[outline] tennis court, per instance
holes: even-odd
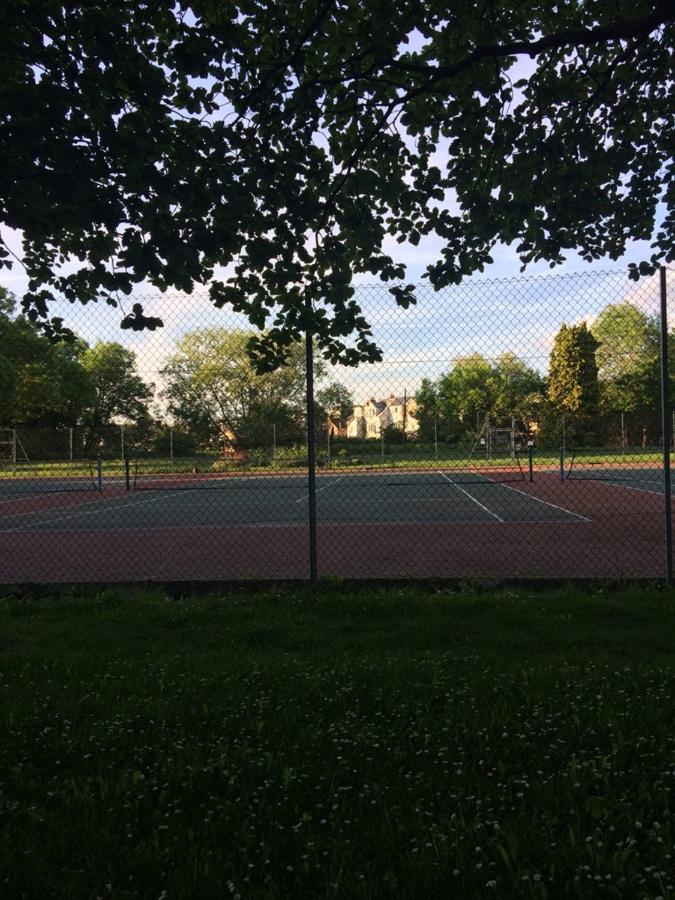
[[[83,485],[79,490],[69,482],[56,482],[43,491],[36,485],[36,494],[48,492],[50,504],[35,512],[26,508],[33,503],[30,483],[0,484],[0,492],[7,508],[0,524],[3,530],[18,528],[80,529],[151,528],[168,525],[229,527],[244,525],[301,525],[307,522],[308,487],[305,475],[196,477],[188,475],[146,477],[139,489],[127,491],[123,479],[109,480],[100,492]],[[318,475],[317,480],[317,514],[324,523],[440,523],[523,522],[578,519],[578,514],[527,494],[515,485],[495,481],[475,473],[433,471],[421,473],[417,472]]]
[[[620,487],[632,488],[639,491],[656,493],[662,496],[664,489],[663,468],[654,465],[646,467],[629,465],[603,464],[598,465],[566,473],[567,480],[584,480],[594,482],[602,482]]]
[[[563,482],[554,471],[538,471],[534,481],[508,478],[509,473],[449,470],[338,471],[317,475],[318,562],[320,575],[365,578],[418,577],[659,577],[663,562],[661,472],[648,467],[579,469]],[[4,583],[43,581],[168,581],[306,578],[308,569],[308,488],[306,474],[216,475],[149,475],[131,485],[121,471],[99,482],[91,477],[0,480],[0,529],[6,549],[0,571]]]

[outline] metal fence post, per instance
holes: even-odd
[[[307,330],[305,338],[306,348],[306,390],[307,424],[308,474],[308,501],[309,509],[308,520],[309,528],[310,584],[316,585],[318,578],[317,553],[316,487],[316,443],[314,393],[313,338],[311,330]]]
[[[670,587],[673,583],[672,511],[670,460],[670,411],[668,357],[667,289],[666,288],[666,267],[660,266],[660,316],[661,398],[663,457],[663,469],[666,561],[665,580]]]

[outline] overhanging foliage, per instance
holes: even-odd
[[[397,304],[414,303],[413,286],[400,286],[406,270],[389,246],[438,234],[445,246],[426,274],[435,288],[457,282],[488,264],[496,241],[514,242],[523,264],[542,259],[559,264],[567,250],[578,249],[586,259],[619,258],[630,239],[651,239],[653,251],[634,275],[675,257],[672,147],[673,7],[665,2],[508,3],[455,1],[443,4],[382,0],[361,4],[316,0],[300,3],[158,0],[114,4],[25,0],[0,10],[4,77],[0,92],[0,223],[24,231],[23,262],[30,278],[23,308],[53,335],[64,331],[60,318],[49,319],[50,300],[59,294],[74,302],[101,300],[115,304],[140,281],[186,291],[208,281],[215,305],[229,304],[266,333],[251,344],[260,367],[274,367],[306,329],[312,329],[326,358],[351,364],[381,356],[351,287],[353,276],[364,272],[389,283]],[[157,327],[136,308],[124,317],[125,328]],[[77,263],[76,272],[59,270],[64,262]],[[666,211],[657,227],[659,201]]]

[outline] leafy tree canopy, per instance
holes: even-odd
[[[652,317],[637,306],[627,301],[605,307],[591,326],[591,332],[598,342],[596,353],[599,376],[603,381],[613,381],[636,372],[647,360],[655,361],[658,367],[659,341],[659,322],[657,317]]]
[[[4,287],[0,287],[0,316],[5,317],[10,317],[16,312],[16,299],[13,293],[9,291]]]
[[[66,344],[53,344],[37,331],[34,325],[22,316],[10,318],[13,307],[10,294],[0,298],[9,314],[0,311],[0,425],[5,427],[18,425],[39,426],[71,426],[76,424],[82,411],[92,402],[93,386],[81,362],[81,357],[86,345],[79,340]]]
[[[286,363],[273,372],[258,373],[254,370],[247,349],[253,333],[217,327],[190,332],[177,341],[175,351],[162,371],[166,386],[164,394],[169,403],[169,410],[178,422],[219,436],[227,443],[238,446],[255,446],[271,443],[272,425],[276,425],[278,441],[301,438],[305,398],[305,351],[301,343],[292,347]],[[323,368],[319,360],[314,376],[319,380],[323,374]]]
[[[82,363],[91,380],[93,387],[92,401],[86,415],[87,423],[91,429],[107,424],[117,416],[134,421],[148,416],[148,403],[152,396],[152,387],[147,385],[136,371],[136,356],[132,351],[115,342],[98,342],[92,347],[86,349],[82,356]]]
[[[451,370],[439,380],[439,399],[443,412],[448,419],[455,418],[464,429],[474,430],[477,413],[483,416],[493,408],[499,388],[498,377],[490,362],[477,352],[456,360]]]
[[[592,325],[591,330],[598,343],[596,354],[601,391],[602,407],[608,412],[632,412],[646,406],[656,411],[660,390],[659,327],[658,319],[649,316],[634,304],[624,302],[607,306],[600,314]]]
[[[493,411],[498,420],[506,421],[513,416],[528,428],[538,415],[543,395],[544,380],[541,375],[513,353],[507,352],[498,358],[494,367],[497,377],[497,388]]]
[[[438,436],[438,418],[440,411],[440,407],[437,386],[435,382],[428,378],[423,378],[420,387],[415,396],[417,410],[416,414],[419,424],[418,434],[421,441],[429,442]]]
[[[553,408],[562,413],[571,414],[581,420],[597,417],[599,400],[598,369],[595,354],[598,342],[587,327],[586,321],[576,325],[563,324],[555,337],[550,359],[546,395]]]
[[[426,441],[435,434],[444,439],[455,440],[469,433],[475,433],[478,422],[485,422],[485,416],[490,415],[493,425],[507,425],[513,417],[528,427],[538,416],[543,390],[543,378],[513,353],[504,353],[492,362],[479,354],[475,353],[456,360],[451,370],[440,378],[436,384],[424,378],[416,397],[421,438]]]
[[[26,0],[2,5],[3,83],[0,92],[0,223],[24,231],[23,262],[30,278],[23,308],[53,333],[63,332],[63,322],[49,317],[49,301],[56,291],[73,301],[116,300],[141,281],[186,291],[209,281],[213,302],[244,312],[265,335],[250,339],[260,366],[275,365],[307,327],[313,330],[326,358],[350,364],[380,358],[368,323],[354,297],[352,275],[365,272],[391,283],[404,278],[405,270],[384,241],[415,243],[432,232],[445,241],[440,257],[426,272],[435,288],[455,282],[487,264],[496,241],[515,242],[523,265],[535,260],[562,261],[567,250],[577,247],[587,260],[619,257],[630,239],[652,239],[653,253],[634,274],[675,256],[675,198],[672,175],[673,4],[661,0],[580,0],[576,3],[389,0],[354,4],[323,0],[289,3],[194,0],[139,0],[133,3]],[[126,328],[157,327],[137,306],[124,319]],[[394,300],[404,306],[414,301],[412,286],[393,285]],[[67,261],[78,266],[72,275],[58,270]],[[659,200],[666,212],[661,225],[656,225]]]
[[[344,424],[353,411],[354,403],[353,395],[345,385],[337,381],[333,381],[317,392],[316,399],[319,415],[324,418],[329,416],[337,420],[338,424]]]

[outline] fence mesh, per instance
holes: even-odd
[[[242,316],[211,307],[206,294],[141,297],[147,314],[161,317],[165,327],[151,333],[119,330],[120,309],[62,304],[56,311],[79,337],[72,345],[51,345],[17,314],[3,315],[2,394],[0,405],[0,526],[5,544],[0,576],[5,583],[40,582],[301,579],[309,577],[313,504],[316,508],[316,560],[318,575],[351,578],[663,577],[666,570],[664,440],[661,387],[660,276],[630,282],[624,271],[592,274],[475,281],[438,292],[419,284],[414,307],[398,309],[385,286],[358,285],[355,295],[382,351],[382,361],[353,368],[328,364],[314,347],[315,495],[309,495],[305,346],[299,342],[284,369],[257,376],[246,353],[252,327]],[[671,375],[675,374],[675,335],[666,333]],[[666,440],[670,440],[673,410],[668,402]]]

